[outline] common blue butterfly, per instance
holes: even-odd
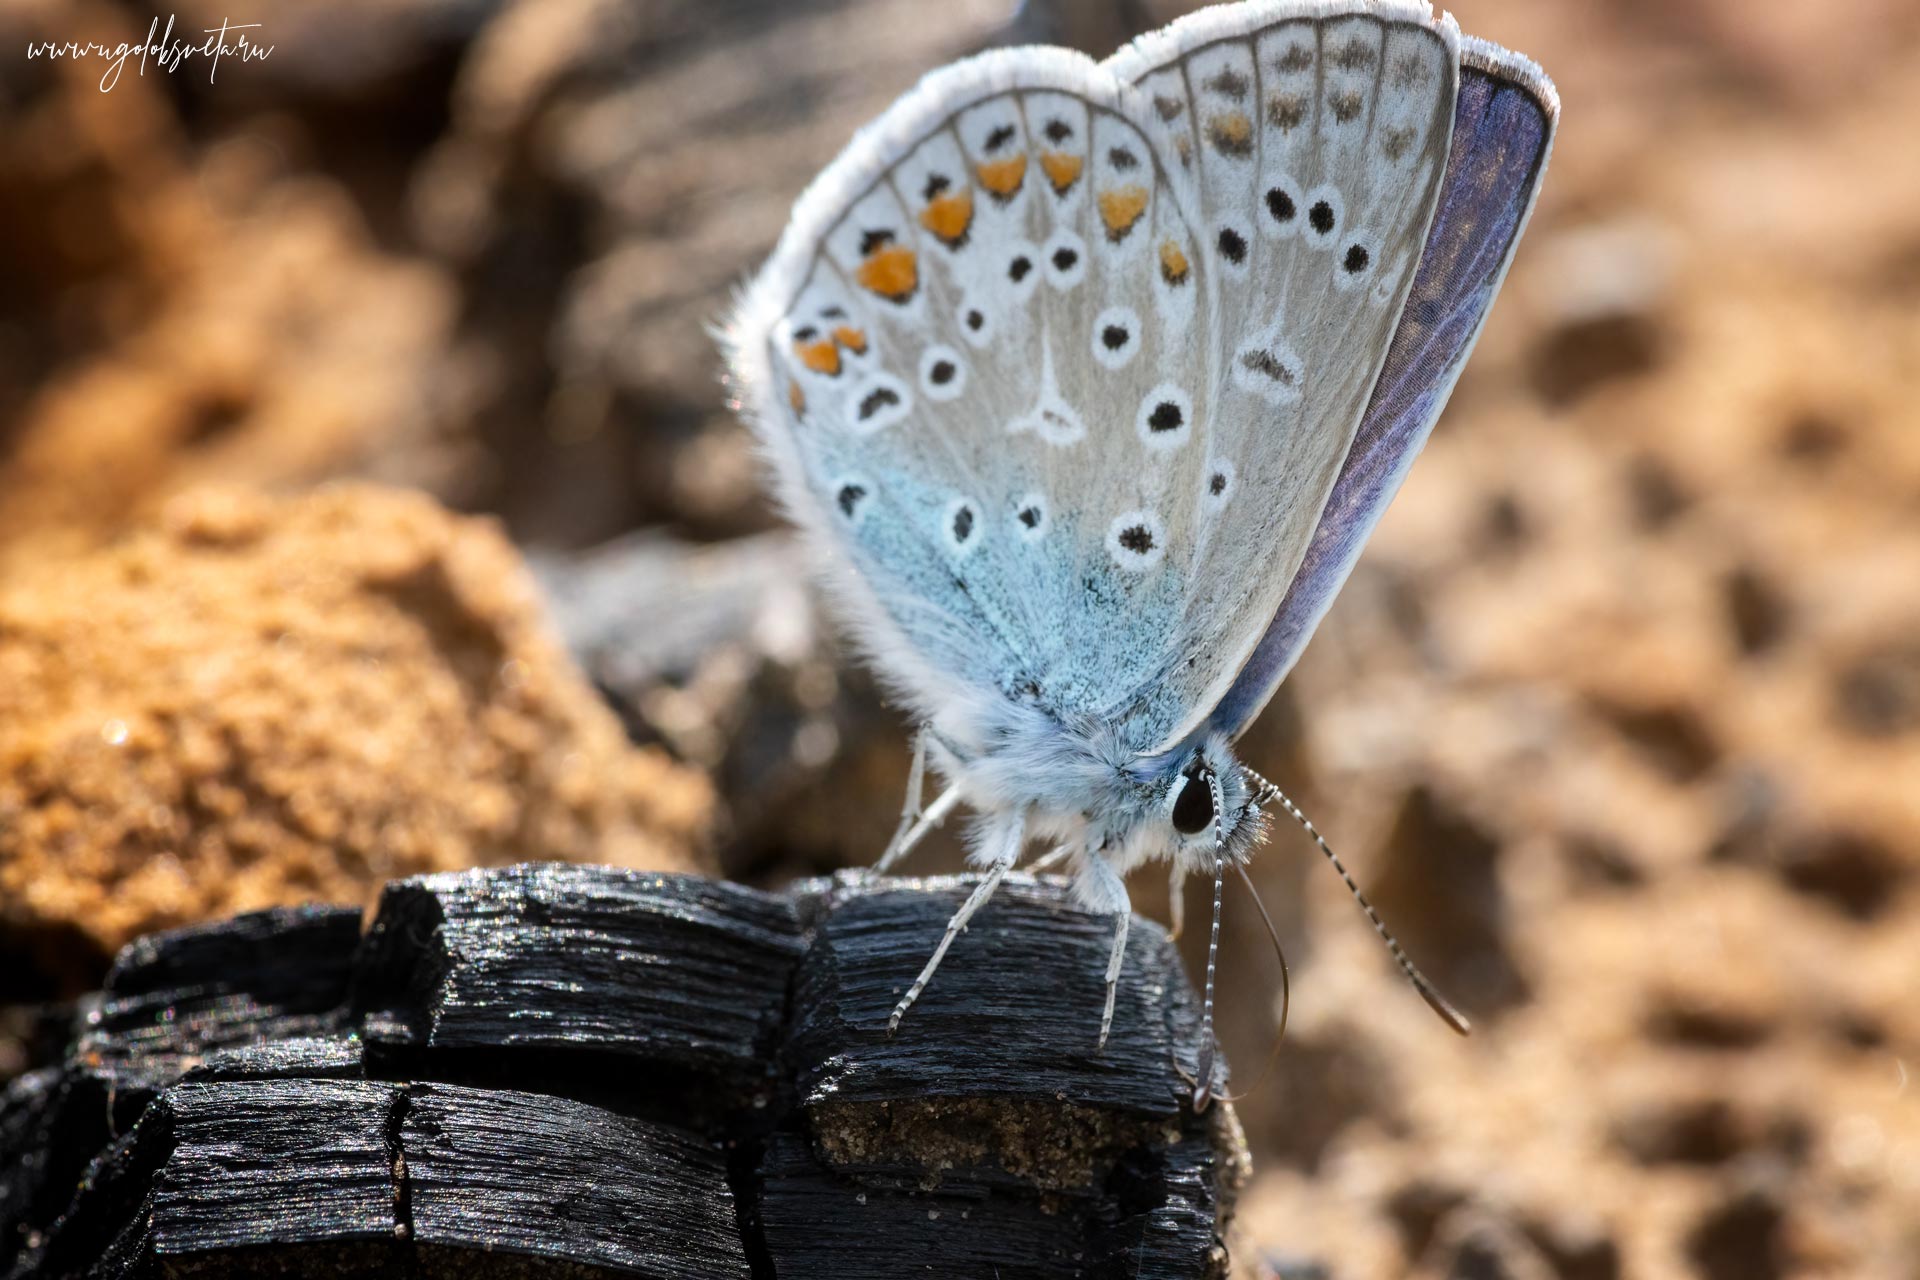
[[[962,927],[1036,838],[1070,861],[1080,902],[1117,917],[1101,1043],[1109,1028],[1129,917],[1124,875],[1152,858],[1213,875],[1216,937],[1223,868],[1241,865],[1263,833],[1262,805],[1281,795],[1230,750],[1297,658],[1438,416],[1501,283],[1543,177],[1558,115],[1557,94],[1538,68],[1406,0],[1258,0],[1201,10],[1099,62],[1053,47],[994,51],[935,72],[857,136],[801,197],[776,251],[747,291],[728,334],[735,380],[788,514],[806,535],[845,621],[920,728],[905,817],[880,871],[963,801],[979,812],[970,858],[984,874],[891,1021],[896,1026]],[[929,757],[950,788],[921,814],[922,773]],[[1449,1012],[1395,947],[1395,956],[1436,1008]]]

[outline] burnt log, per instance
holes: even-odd
[[[1195,1115],[1184,1078],[1198,1056],[1197,1002],[1161,929],[1135,921],[1109,1045],[1096,1046],[1111,921],[1073,908],[1059,880],[1014,876],[952,948],[937,978],[892,1036],[886,1022],[972,880],[810,880],[778,895],[707,880],[568,865],[533,865],[396,881],[364,936],[355,912],[321,908],[261,913],[133,943],[74,1030],[63,1064],[18,1078],[0,1099],[0,1275],[18,1278],[285,1275],[823,1276],[1194,1277],[1224,1274],[1223,1230],[1246,1157],[1229,1107]]]

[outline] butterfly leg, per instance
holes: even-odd
[[[960,802],[959,786],[951,787],[926,808],[922,808],[925,774],[926,732],[916,735],[907,789],[899,824],[887,847],[871,869],[873,875],[883,874],[909,852],[948,816]]]
[[[990,843],[983,876],[972,892],[950,920],[941,941],[909,989],[896,1005],[889,1018],[888,1029],[890,1034],[896,1030],[902,1018],[927,986],[954,940],[962,932],[973,915],[991,896],[1003,878],[1016,862],[1024,840],[1025,824],[1024,815],[1014,814]]]
[[[1098,1047],[1103,1050],[1109,1036],[1114,1014],[1118,981],[1123,965],[1131,917],[1130,901],[1123,878],[1106,859],[1095,853],[1084,859],[1077,888],[1083,901],[1094,910],[1114,913],[1115,929],[1105,976],[1105,997]]]
[[[1063,844],[1054,848],[1030,864],[1027,869],[1031,873],[1037,875],[1053,869],[1073,853],[1073,845]]]
[[[1184,884],[1187,874],[1176,861],[1170,870],[1169,897],[1169,910],[1170,928],[1168,938],[1170,942],[1177,941],[1183,932],[1184,922]]]

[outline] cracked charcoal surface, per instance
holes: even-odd
[[[551,864],[528,867],[510,880],[476,872],[424,877],[388,888],[370,935],[358,981],[370,1043],[435,1051],[590,1048],[602,1052],[635,1053],[708,1071],[747,1069],[766,1060],[785,1007],[785,980],[803,946],[793,908],[783,900],[732,885],[667,876],[610,877],[598,868]]]
[[[794,890],[808,909],[821,912],[796,983],[791,1049],[805,1103],[890,1100],[935,1087],[942,1097],[992,1096],[1089,1104],[1150,1116],[1172,1116],[1188,1090],[1170,1068],[1175,1044],[1195,1041],[1199,1011],[1160,926],[1144,922],[1129,934],[1125,972],[1143,977],[1124,986],[1116,1001],[1114,1039],[1103,1053],[1096,1048],[1112,920],[1069,908],[1053,889],[1012,879],[980,910],[896,1033],[887,1034],[887,1018],[903,990],[899,975],[917,971],[913,953],[925,937],[937,938],[967,893],[964,880],[886,881],[856,893],[838,893],[822,882],[805,882]]]
[[[1158,928],[1137,924],[1113,1042],[1103,1057],[1091,1053],[1108,922],[1065,907],[1060,883],[1012,882],[1000,910],[983,910],[897,1038],[872,1033],[934,945],[963,882],[809,882],[782,896],[700,879],[556,863],[398,881],[363,938],[353,912],[276,910],[141,940],[126,949],[63,1064],[15,1079],[0,1106],[0,1276],[280,1275],[725,1277],[898,1275],[903,1258],[926,1258],[946,1275],[1199,1277],[1224,1274],[1223,1230],[1246,1166],[1230,1107],[1192,1116],[1172,1060],[1195,1054],[1193,996]],[[1021,986],[1006,981],[1009,957],[1040,955],[1059,980]]]

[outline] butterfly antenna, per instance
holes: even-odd
[[[1205,774],[1213,800],[1215,841],[1215,871],[1212,915],[1203,1001],[1203,1028],[1196,1075],[1190,1077],[1175,1059],[1174,1068],[1193,1087],[1192,1104],[1195,1114],[1204,1113],[1210,1105],[1213,1095],[1212,1084],[1215,1043],[1214,1032],[1214,1008],[1218,947],[1222,913],[1225,865],[1225,839],[1221,821],[1221,792],[1217,777],[1209,769]]]
[[[1290,1009],[1290,980],[1288,967],[1278,932],[1243,863],[1235,862],[1234,868],[1254,902],[1274,948],[1280,966],[1281,982],[1281,1009],[1277,1027],[1267,1059],[1253,1085],[1240,1094],[1219,1094],[1225,1101],[1236,1104],[1260,1089],[1276,1066],[1286,1031]]]
[[[1305,814],[1278,786],[1251,769],[1246,773],[1261,785],[1262,790],[1254,803],[1263,804],[1269,799],[1277,799],[1291,818],[1311,837],[1334,868],[1413,987],[1438,1017],[1462,1037],[1471,1033],[1471,1022],[1445,999],[1405,953],[1335,853]]]
[[[1276,1066],[1287,1028],[1291,1002],[1289,969],[1278,932],[1244,865],[1236,862],[1234,868],[1255,904],[1276,954],[1281,976],[1281,1009],[1277,1027],[1267,1059],[1253,1085],[1243,1093],[1214,1095],[1211,1089],[1212,1042],[1211,1035],[1203,1044],[1199,1076],[1188,1076],[1176,1059],[1175,1068],[1195,1089],[1193,1100],[1196,1112],[1204,1112],[1215,1095],[1235,1104],[1260,1089]],[[1212,939],[1217,945],[1219,914],[1219,887],[1222,879],[1217,876],[1215,921]],[[1216,830],[1216,851],[1218,855],[1224,842]],[[1217,872],[1224,859],[1217,860]],[[1214,956],[1210,948],[1210,962]]]

